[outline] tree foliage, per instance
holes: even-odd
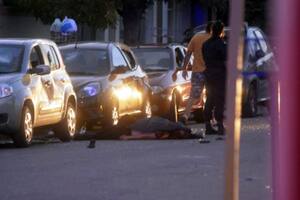
[[[86,24],[89,26],[97,28],[104,28],[110,25],[115,24],[117,18],[117,14],[114,2],[113,1],[99,0],[14,0],[13,6],[30,14],[41,20],[44,24],[49,24],[53,22],[54,18],[58,17],[62,18],[66,16],[73,18],[80,24]]]
[[[266,16],[268,12],[267,7],[267,0],[246,0],[245,3],[245,20],[251,25],[255,25],[260,27],[264,29],[266,25],[266,20],[267,16]]]

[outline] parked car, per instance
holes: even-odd
[[[178,68],[182,68],[184,59],[186,53],[186,49],[183,45],[171,44],[169,45],[160,45],[162,46],[155,45],[141,46],[132,48],[136,56],[144,71],[147,72],[153,92],[152,105],[153,103],[153,113],[167,118],[175,122],[178,119],[178,115],[182,114],[185,110],[186,105],[189,98],[191,85],[191,71],[189,71],[187,81],[182,76],[182,71],[177,72],[177,81],[172,81],[172,75]],[[192,111],[194,114],[194,119],[199,122],[202,121],[202,112],[204,104],[204,95],[193,105]]]
[[[251,27],[245,26],[244,60],[244,64],[242,72],[243,76],[243,116],[248,117],[253,117],[257,115],[258,105],[267,105],[270,99],[270,85],[269,87],[270,81],[269,77],[272,73],[278,70],[275,60],[273,51],[267,38],[263,31],[257,27],[249,26]]]
[[[123,44],[94,42],[84,42],[86,43],[72,44],[61,46],[60,50],[64,58],[67,68],[66,68],[70,76],[78,98],[78,127],[81,128],[81,132],[84,133],[86,128],[90,128],[99,122],[103,128],[109,129],[118,125],[119,121],[123,116],[132,115],[147,117],[151,117],[152,114],[150,101],[151,89],[148,82],[148,78],[146,74],[140,67],[136,61],[135,57],[130,48]]]
[[[31,144],[35,128],[49,126],[53,129],[57,137],[63,141],[70,141],[75,132],[76,118],[76,96],[68,75],[65,70],[64,64],[56,44],[48,40],[34,39],[0,39],[0,132],[11,136],[16,146],[21,147],[25,147]]]
[[[244,56],[242,74],[243,78],[242,109],[242,115],[245,117],[256,117],[258,109],[258,105],[267,105],[270,98],[269,87],[270,82],[269,77],[272,73],[278,69],[275,60],[273,51],[267,38],[263,31],[257,27],[253,26],[249,26],[245,23],[244,30]],[[204,25],[197,27],[192,31],[194,35],[198,32],[204,32]],[[228,40],[230,30],[227,26],[225,29],[225,40]]]

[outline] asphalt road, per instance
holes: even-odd
[[[224,186],[224,140],[216,140],[216,136],[207,136],[211,143],[201,144],[196,140],[148,140],[130,141],[108,140],[98,140],[94,149],[87,149],[88,141],[74,141],[70,143],[60,143],[57,139],[36,140],[30,148],[16,149],[8,141],[0,141],[0,200],[7,200],[86,200],[194,200],[198,199],[211,200],[219,200],[223,198]],[[243,119],[242,126],[240,165],[240,200],[266,200],[271,199],[272,190],[271,186],[270,151],[270,125],[268,117],[259,117],[251,119]],[[201,129],[204,125],[191,125]]]

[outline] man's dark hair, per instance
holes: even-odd
[[[213,24],[212,29],[212,33],[213,37],[219,37],[222,32],[224,28],[224,24],[220,21],[217,21]]]
[[[207,32],[205,33],[210,33],[212,29],[213,22],[208,22],[206,25],[205,31]]]

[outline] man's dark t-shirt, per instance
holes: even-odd
[[[206,67],[205,74],[207,79],[212,79],[217,80],[215,79],[225,80],[226,78],[226,70],[227,48],[226,44],[221,38],[217,37],[212,37],[206,41],[203,45],[202,51],[204,60],[206,65]]]

